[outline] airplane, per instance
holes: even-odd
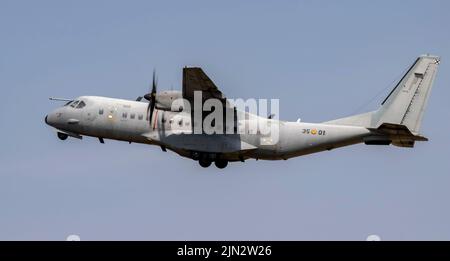
[[[182,156],[199,162],[200,166],[207,168],[214,162],[217,168],[225,168],[229,162],[243,162],[248,159],[265,160],[286,160],[290,158],[361,143],[369,145],[392,145],[400,147],[413,148],[416,141],[427,141],[428,139],[419,133],[423,116],[440,60],[439,56],[421,55],[414,62],[384,100],[377,110],[320,123],[292,122],[277,120],[270,116],[262,116],[239,110],[227,101],[223,94],[200,67],[183,67],[182,91],[166,91],[158,92],[154,71],[151,92],[134,100],[130,100],[93,96],[83,96],[73,99],[49,98],[68,102],[45,116],[45,123],[55,128],[59,139],[65,140],[69,137],[80,139],[84,136],[96,137],[103,144],[105,139],[109,139],[160,146],[164,152],[170,150]],[[226,132],[205,133],[201,121],[196,122],[192,107],[189,111],[186,102],[195,103],[195,93],[200,93],[200,101],[203,105],[209,99],[218,100],[225,111],[232,112],[231,123],[226,121],[222,124],[213,122],[220,129],[226,129]],[[277,138],[275,142],[267,142],[268,136],[257,131],[253,133],[238,131],[236,126],[245,126],[256,120],[277,128]],[[180,106],[174,108],[174,100],[181,100]],[[205,119],[205,115],[201,113],[201,120]]]

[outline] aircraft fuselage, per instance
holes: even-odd
[[[137,143],[157,145],[164,149],[169,149],[185,157],[196,159],[207,153],[212,159],[219,158],[228,161],[242,161],[249,158],[272,160],[285,159],[362,142],[364,137],[370,134],[369,130],[363,127],[281,121],[263,118],[253,115],[237,122],[238,125],[245,125],[248,121],[256,119],[263,121],[270,121],[278,126],[278,141],[272,144],[263,141],[269,137],[260,133],[206,134],[193,134],[190,114],[155,109],[151,124],[146,116],[147,108],[147,103],[138,101],[90,96],[82,96],[75,100],[84,102],[84,106],[64,106],[57,109],[46,117],[46,122],[57,129],[60,134],[76,137],[87,136],[97,137],[101,139],[111,139]]]

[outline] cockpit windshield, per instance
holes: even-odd
[[[68,106],[69,104],[73,102],[73,100],[69,101],[63,106]]]
[[[80,109],[85,107],[86,106],[86,102],[83,100],[73,100],[68,102],[63,106],[69,106],[73,108]]]
[[[69,105],[73,108],[75,108],[79,102],[79,100],[77,100],[72,103]]]

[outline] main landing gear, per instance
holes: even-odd
[[[217,157],[212,157],[211,155],[205,154],[200,154],[198,155],[192,155],[194,156],[193,158],[194,160],[198,159],[199,165],[205,168],[210,167],[213,161],[214,161],[216,167],[220,169],[221,169],[225,168],[228,164],[228,162],[226,159],[222,159]]]
[[[220,159],[216,159],[215,164],[217,168],[221,169],[225,168],[228,164],[228,161],[226,160]]]
[[[211,160],[205,157],[203,157],[199,159],[199,162],[200,166],[204,167],[205,168],[209,167],[212,163]]]

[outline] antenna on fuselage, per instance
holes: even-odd
[[[61,98],[49,97],[49,100],[56,101],[64,101],[69,102],[67,101],[71,101],[74,99]]]

